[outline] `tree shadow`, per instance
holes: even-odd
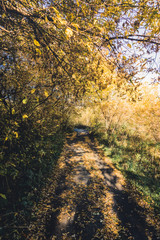
[[[121,230],[119,234],[120,234],[121,239],[127,240],[128,239],[132,239],[141,240],[150,239],[154,240],[158,239],[155,228],[147,223],[146,220],[146,210],[137,204],[136,200],[126,191],[121,191],[113,189],[111,190],[114,192],[114,196],[115,204],[114,208],[117,213],[118,217],[121,222]]]
[[[78,190],[76,193],[76,197],[74,197],[73,209],[71,209],[74,214],[67,219],[63,218],[64,225],[60,225],[59,222],[58,217],[60,213],[60,208],[65,206],[64,199],[61,198],[61,194],[66,190],[69,190],[65,183],[65,179],[63,179],[63,183],[59,186],[57,188],[55,192],[55,197],[52,203],[52,208],[56,211],[52,212],[50,221],[46,227],[46,239],[52,239],[54,235],[58,239],[79,239],[83,240],[100,239],[95,236],[97,233],[97,229],[103,228],[103,215],[100,208],[97,208],[95,202],[90,198],[90,194],[92,187],[92,180],[87,175],[83,168],[80,174],[82,178],[78,178],[78,181],[84,181],[86,178],[88,183],[81,187],[80,192]],[[98,195],[99,190],[97,188],[97,199]]]
[[[91,193],[93,189],[93,183],[90,174],[82,164],[72,167],[70,165],[69,160],[73,157],[81,158],[84,152],[83,151],[79,152],[73,150],[72,155],[67,157],[66,161],[66,165],[70,166],[71,170],[68,174],[72,173],[74,176],[74,181],[73,185],[68,185],[67,181],[65,176],[61,176],[60,181],[59,179],[59,184],[56,189],[54,198],[52,202],[52,209],[55,209],[51,214],[50,221],[47,223],[45,232],[46,232],[45,239],[52,239],[55,235],[57,240],[64,239],[64,236],[66,237],[65,239],[78,239],[85,240],[98,239],[100,238],[95,236],[97,235],[97,230],[103,228],[103,215],[100,208],[96,206],[95,198],[94,201],[91,196]],[[71,215],[73,211],[73,217],[68,215],[68,219],[65,219],[65,214],[61,224],[60,225],[58,217],[60,214],[60,207],[67,208],[67,205],[62,198],[63,192],[72,190],[72,187],[76,187],[77,189],[73,198],[73,207],[70,214]],[[79,143],[80,141],[85,142],[85,135],[81,135],[83,136],[76,136],[73,140],[68,139],[68,145]],[[95,189],[95,195],[99,198],[99,189]]]
[[[114,169],[110,165],[106,163],[99,157],[97,161],[98,170],[93,169],[95,172],[100,170],[104,178],[103,184],[100,189],[98,188],[93,188],[93,182],[97,181],[96,177],[91,177],[90,174],[83,165],[76,166],[73,170],[72,166],[70,170],[75,174],[76,183],[73,185],[67,186],[66,179],[63,175],[57,187],[54,198],[52,202],[52,209],[55,209],[51,214],[50,220],[46,226],[46,239],[54,239],[53,237],[58,240],[65,239],[67,240],[72,239],[83,240],[100,239],[117,239],[128,240],[126,239],[145,240],[150,239],[154,240],[159,239],[154,226],[148,224],[146,220],[146,210],[140,206],[129,192],[128,190],[120,189],[116,186],[120,178],[114,173]],[[101,208],[96,206],[97,201],[104,193],[103,185],[108,187],[108,191],[112,194],[114,202],[112,207],[120,222],[120,228],[119,235],[117,238],[110,236],[107,238],[99,230],[104,229],[104,216]],[[60,208],[67,206],[66,202],[62,198],[62,193],[68,190],[72,190],[72,186],[77,189],[73,198],[73,208],[71,209],[70,216],[63,216],[63,225],[59,223],[58,217],[60,213]],[[67,140],[69,145],[82,142],[86,143],[84,135]],[[98,151],[92,141],[87,143],[89,148],[93,151],[98,154]],[[79,152],[73,151],[73,155],[68,158],[72,158],[72,156],[79,158],[83,156],[83,151]],[[94,192],[94,198],[91,197],[91,191]]]

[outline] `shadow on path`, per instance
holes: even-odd
[[[53,199],[51,203],[52,207],[52,211],[50,220],[47,224],[46,229],[46,235],[44,239],[52,240],[55,239],[59,240],[64,239],[68,240],[73,239],[81,240],[102,239],[126,239],[145,240],[150,239],[154,240],[159,239],[153,226],[148,224],[146,218],[146,210],[139,206],[130,194],[120,182],[120,177],[115,171],[111,164],[104,161],[100,155],[99,150],[86,134],[83,134],[72,139],[68,137],[68,142],[67,146],[68,150],[68,154],[65,159],[65,163],[68,168],[67,174],[60,177],[59,183],[55,191]]]

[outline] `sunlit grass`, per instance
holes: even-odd
[[[119,170],[123,172],[128,181],[132,184],[132,186],[138,190],[148,203],[149,202],[154,208],[156,213],[159,214],[160,204],[159,200],[160,196],[159,167],[159,160],[158,155],[159,149],[159,145],[155,144],[152,142],[148,142],[140,139],[134,135],[129,134],[124,138],[123,131],[121,130],[107,136],[102,134],[99,139],[103,143],[103,147],[105,154],[111,158],[114,164]]]

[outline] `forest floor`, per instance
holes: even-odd
[[[41,240],[45,239],[50,240],[68,240],[75,239],[79,240],[104,239],[122,239],[149,240],[160,239],[158,236],[158,226],[150,208],[147,204],[126,182],[122,175],[113,165],[110,159],[104,156],[101,148],[95,140],[85,133],[78,136],[77,137],[76,133],[68,135],[64,149],[58,161],[56,168],[42,192],[42,196],[40,202],[34,207],[33,214],[34,220],[30,225],[27,239],[34,240]]]

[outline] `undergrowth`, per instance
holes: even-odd
[[[53,134],[39,135],[33,136],[28,141],[22,138],[16,148],[16,144],[8,153],[4,151],[3,158],[4,163],[7,157],[7,167],[6,164],[2,170],[1,166],[1,172],[3,169],[8,172],[5,173],[5,180],[1,173],[2,183],[1,188],[1,192],[3,192],[5,197],[1,198],[0,205],[1,209],[0,222],[0,239],[24,239],[27,233],[27,229],[30,221],[33,220],[34,216],[32,216],[32,208],[35,202],[38,202],[41,190],[50,174],[60,154],[63,144],[64,139],[64,135],[63,131],[58,131]]]

